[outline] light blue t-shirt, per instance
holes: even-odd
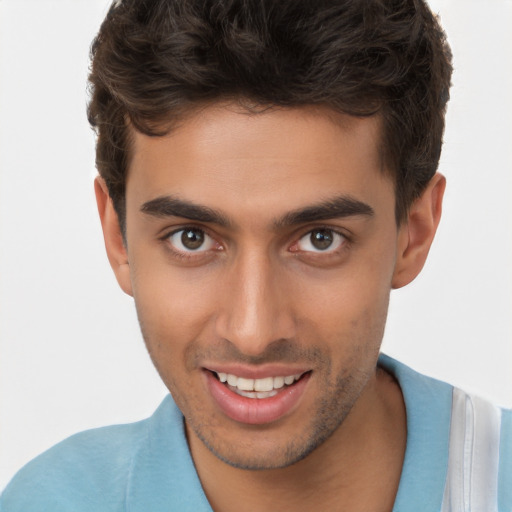
[[[201,487],[185,438],[183,415],[168,395],[150,418],[133,424],[106,427],[77,434],[57,445],[27,464],[13,479],[0,497],[0,512],[112,512],[116,511],[145,512],[213,512]],[[407,414],[407,445],[402,475],[393,512],[481,512],[512,512],[512,411],[502,411],[474,400],[445,383],[421,375],[387,356],[381,356],[379,364],[396,377],[403,392]],[[452,416],[458,416],[459,420],[452,422]],[[484,482],[475,481],[475,475]]]

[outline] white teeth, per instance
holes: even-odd
[[[251,392],[240,390],[237,388],[235,392],[239,395],[249,398],[255,399],[257,398],[262,399],[271,397],[276,395],[278,391],[274,390],[267,392]]]
[[[279,389],[283,387],[285,383],[285,378],[283,377],[274,377],[273,382],[273,388],[275,389]]]
[[[266,377],[268,378],[259,379],[255,379],[254,382],[254,390],[257,391],[262,392],[266,392],[271,391],[274,387],[274,378],[272,377]]]
[[[222,372],[218,372],[217,375],[221,383],[227,382],[229,386],[236,388],[238,394],[252,398],[267,398],[276,394],[277,394],[277,389],[281,389],[285,384],[290,385],[299,380],[302,374],[298,374],[286,376],[269,377],[258,379],[252,379],[239,377],[235,375]]]
[[[245,379],[247,378],[238,377],[238,378],[236,386],[239,390],[248,391],[253,391],[255,388],[255,380],[253,379]]]
[[[265,391],[255,393],[256,397],[261,399],[262,398],[266,398],[274,396],[278,393],[276,392],[278,391],[273,390],[266,392],[263,392]]]

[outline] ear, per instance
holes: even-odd
[[[446,180],[443,175],[437,173],[431,180],[421,196],[412,204],[406,220],[399,229],[397,259],[391,287],[396,289],[405,286],[415,279],[422,269],[425,263],[441,217],[442,209],[442,201],[446,184]]]
[[[123,291],[129,295],[133,295],[132,290],[128,257],[127,251],[124,243],[117,214],[115,210],[105,182],[99,175],[95,180],[95,192],[98,210],[101,222],[106,250],[109,261],[118,282]]]

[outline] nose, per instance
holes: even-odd
[[[217,334],[235,345],[242,354],[255,357],[263,354],[268,346],[275,342],[291,339],[295,334],[295,325],[292,308],[293,298],[290,293],[285,273],[278,263],[267,254],[263,252],[253,251],[252,253],[241,256],[226,270],[226,280],[223,287],[224,293],[220,300],[216,322]]]

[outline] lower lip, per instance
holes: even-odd
[[[309,373],[304,376],[293,384],[285,387],[274,396],[262,399],[241,396],[229,389],[226,385],[222,383],[209,371],[205,371],[209,390],[214,400],[225,415],[234,420],[241,423],[255,425],[260,425],[277,421],[289,413],[296,405],[304,393],[305,389],[310,377]]]

